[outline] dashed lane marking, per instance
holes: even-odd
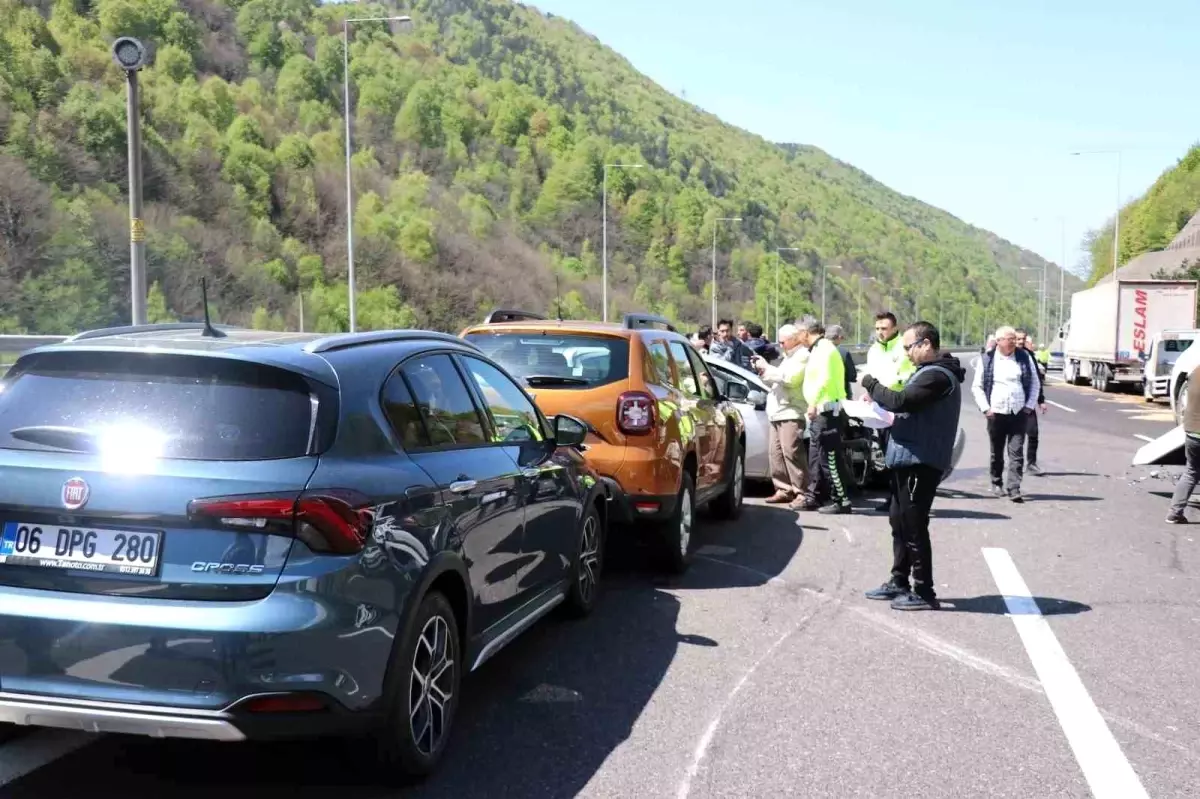
[[[1148,799],[1148,795],[1047,622],[1007,550],[999,548],[983,548],[982,552],[1032,664],[1095,799]]]
[[[1076,410],[1056,402],[1052,400],[1047,399],[1046,403],[1067,412],[1072,413],[1076,413]]]
[[[1141,434],[1133,434],[1133,437],[1149,443],[1153,443],[1156,439],[1152,438],[1152,437]]]

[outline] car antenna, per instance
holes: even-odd
[[[225,333],[215,328],[211,322],[207,292],[207,285],[206,278],[201,278],[201,283],[202,299],[204,319],[204,328],[202,334],[203,337],[221,338],[227,337]]]
[[[559,322],[563,321],[561,300],[560,277],[559,273],[555,270],[556,298],[555,302],[556,308],[556,317]]]

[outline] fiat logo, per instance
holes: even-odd
[[[69,510],[76,510],[84,506],[89,499],[90,489],[87,483],[82,478],[74,477],[65,482],[62,488],[61,497],[63,506]]]

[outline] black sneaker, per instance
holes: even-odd
[[[818,508],[818,513],[826,515],[846,515],[852,513],[852,508],[850,504],[842,504],[834,502]]]
[[[1188,524],[1189,521],[1182,511],[1171,511],[1166,518],[1166,522],[1170,524]]]
[[[1039,476],[1046,474],[1043,469],[1035,463],[1030,463],[1026,468],[1026,470],[1029,474]]]
[[[998,484],[993,484],[991,488],[991,492],[994,496],[1003,498],[1002,497],[1006,496],[1006,492],[1003,486]]]
[[[901,586],[893,580],[889,580],[888,582],[874,589],[869,590],[863,593],[867,599],[889,601],[905,595],[910,592],[909,586],[905,585]]]
[[[1025,499],[1023,495],[1021,494],[1020,489],[1014,489],[1008,493],[1008,497],[1011,502],[1018,504],[1024,503]]]
[[[936,610],[940,609],[940,604],[936,597],[932,595],[926,596],[917,595],[915,592],[909,591],[891,601],[890,606],[892,609],[904,611]]]

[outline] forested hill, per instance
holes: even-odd
[[[1119,262],[1122,267],[1143,253],[1164,250],[1193,216],[1200,212],[1200,143],[1191,148],[1174,167],[1165,171],[1142,196],[1123,207],[1120,212]],[[1085,243],[1091,256],[1092,267],[1090,276],[1093,283],[1112,273],[1113,222],[1109,221],[1103,228],[1090,232]]]
[[[712,229],[718,216],[745,220],[718,226],[721,311],[763,321],[773,298],[776,247],[798,247],[781,270],[781,311],[786,319],[820,306],[820,264],[829,264],[829,316],[853,329],[863,276],[867,310],[882,303],[937,319],[939,302],[949,333],[957,338],[965,307],[976,338],[984,319],[1033,322],[1036,304],[1019,266],[1042,267],[1039,257],[889,188],[812,147],[774,144],[720,121],[658,87],[590,35],[568,22],[504,0],[415,0],[408,8],[379,4],[320,5],[307,0],[0,0],[0,332],[66,332],[128,319],[128,223],[125,205],[124,85],[107,47],[117,35],[138,35],[156,48],[156,63],[144,72],[146,215],[152,319],[194,318],[199,312],[199,279],[208,275],[222,321],[297,328],[320,329],[342,329],[347,321],[341,19],[411,13],[413,30],[393,30],[384,22],[352,26],[356,262],[360,328],[418,325],[453,330],[495,304],[551,311],[557,303],[568,316],[600,316],[601,183],[604,163],[646,164],[646,168],[609,170],[611,308],[657,311],[691,325],[709,319]]]

